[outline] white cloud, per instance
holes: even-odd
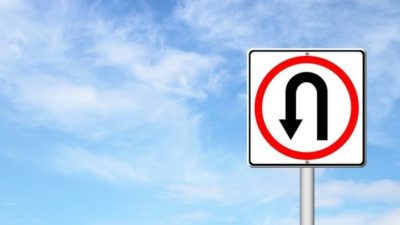
[[[123,68],[130,72],[131,75],[140,81],[149,84],[154,88],[178,95],[178,96],[191,97],[202,99],[206,97],[208,92],[213,91],[222,74],[217,69],[219,65],[223,62],[222,58],[214,55],[204,55],[193,52],[189,52],[167,47],[158,48],[144,43],[127,40],[130,33],[124,30],[118,31],[108,31],[106,38],[98,40],[92,50],[95,54],[97,66],[99,64],[111,66],[116,66],[120,69]]]
[[[347,47],[354,44],[360,47],[374,47],[381,49],[390,41],[398,39],[396,24],[394,16],[398,16],[398,2],[394,1],[351,1],[345,5],[332,1],[320,1],[312,0],[294,1],[290,0],[278,1],[252,1],[238,0],[220,3],[208,0],[193,1],[189,0],[183,0],[176,9],[175,16],[184,22],[202,38],[209,41],[245,51],[249,48],[256,47],[305,47],[334,45]],[[384,31],[388,31],[388,36],[378,32],[374,28]],[[376,40],[380,40],[379,44],[373,44]],[[364,27],[367,23],[370,27]]]
[[[18,8],[19,5],[20,7],[21,1],[15,0],[1,0],[0,3],[0,9],[3,10],[8,10]]]
[[[207,213],[203,211],[194,211],[192,212],[179,215],[179,217],[185,220],[194,221],[201,221],[206,219],[209,218],[210,215]]]
[[[255,223],[258,225],[287,225],[298,224],[300,220],[298,219],[300,218],[295,218],[291,217],[287,218],[280,218],[270,217],[268,216],[264,218],[264,220],[259,223]]]
[[[249,48],[262,47],[278,48],[287,47],[353,47],[366,48],[368,55],[368,114],[369,130],[372,134],[368,136],[368,143],[392,148],[399,147],[397,138],[392,135],[398,124],[391,121],[396,120],[397,104],[400,94],[399,90],[400,80],[396,71],[400,71],[399,64],[393,62],[399,51],[400,32],[398,25],[400,18],[400,6],[398,1],[349,1],[344,4],[336,1],[317,1],[313,0],[293,1],[289,0],[279,1],[250,1],[238,0],[219,3],[208,0],[182,0],[176,9],[174,16],[185,24],[194,32],[193,36],[212,45],[221,46],[246,52]]]
[[[129,163],[116,158],[109,155],[104,154],[94,153],[77,148],[67,148],[62,151],[59,151],[57,154],[53,155],[53,162],[56,169],[61,172],[69,174],[78,173],[85,173],[94,175],[106,181],[114,183],[129,182],[143,182],[147,181],[147,177],[144,176],[140,170],[140,169]]]
[[[151,17],[144,13],[136,14],[121,20],[107,20],[89,6],[89,21],[80,14],[81,18],[71,18],[71,14],[76,14],[75,9],[71,4],[62,4],[61,10],[57,7],[50,7],[43,16],[53,18],[46,20],[35,19],[36,11],[27,2],[21,2],[22,7],[17,7],[4,15],[0,25],[0,32],[5,34],[0,43],[4,50],[0,57],[0,66],[1,94],[15,107],[11,120],[20,121],[26,125],[45,126],[88,137],[100,137],[140,126],[145,127],[157,121],[156,127],[168,124],[173,129],[174,124],[189,124],[198,117],[199,112],[191,112],[187,103],[194,99],[203,100],[211,93],[218,93],[225,75],[221,69],[223,59],[216,55],[202,54],[175,48],[159,42],[163,37],[159,32],[160,26],[153,22]],[[9,26],[11,20],[14,26]]]
[[[175,13],[176,17],[181,19],[192,27],[199,33],[201,38],[208,40],[212,40],[231,47],[241,47],[243,41],[257,32],[257,26],[248,26],[256,22],[260,15],[254,11],[253,4],[254,3],[248,4],[240,0],[220,2],[205,0],[200,1],[182,1]]]
[[[342,224],[363,225],[375,225],[379,224],[392,225],[397,225],[400,218],[400,208],[393,208],[382,211],[374,212],[362,212],[358,210],[352,210],[352,212],[342,213],[334,214],[336,213],[329,213],[329,215],[318,215],[318,211],[315,220],[315,224],[334,225]],[[300,219],[297,215],[297,217],[273,218],[268,217],[263,221],[258,224],[267,225],[289,225],[299,223]]]
[[[231,169],[226,169],[223,171],[210,170],[215,175],[204,179],[196,180],[198,181],[183,180],[177,183],[167,186],[167,192],[171,198],[187,202],[198,201],[209,201],[218,202],[224,204],[239,204],[245,202],[253,202],[253,204],[264,204],[267,202],[274,202],[278,200],[296,198],[298,191],[298,181],[296,177],[298,174],[296,170],[274,169],[266,170],[262,171],[249,168],[244,165],[236,165]]]
[[[151,124],[155,124],[159,127],[172,127],[174,122],[184,124],[191,120],[191,116],[183,103],[167,97],[160,91],[152,89],[151,86],[133,83],[115,88],[100,88],[93,83],[84,83],[70,80],[71,79],[39,74],[32,77],[24,77],[8,78],[7,83],[2,91],[3,95],[8,97],[9,101],[12,103],[19,114],[14,115],[13,120],[22,121],[25,125],[44,126],[57,129],[68,132],[75,135],[87,137],[100,137],[107,136],[139,127]]]
[[[88,112],[95,114],[111,113],[112,110],[117,111],[130,111],[134,103],[125,98],[129,95],[117,90],[110,91],[97,89],[95,86],[88,84],[77,84],[62,78],[56,78],[53,76],[48,76],[38,75],[33,78],[21,79],[14,82],[14,85],[19,85],[17,89],[10,92],[9,95],[17,105],[28,107],[30,106],[33,108],[56,117],[71,116],[78,116],[78,112],[82,116]]]
[[[289,198],[298,198],[298,171],[281,169],[258,170],[249,168],[236,156],[232,157],[225,149],[220,155],[204,151],[199,135],[202,119],[201,113],[190,108],[190,102],[201,100],[220,89],[225,75],[221,67],[228,60],[217,55],[184,50],[171,46],[161,40],[158,26],[151,23],[148,17],[135,16],[121,25],[97,17],[96,22],[88,24],[66,22],[62,14],[57,22],[31,21],[29,15],[19,17],[11,13],[0,26],[1,32],[5,37],[0,43],[4,50],[0,61],[2,95],[8,99],[26,125],[34,124],[66,131],[78,136],[111,137],[106,149],[88,149],[80,147],[64,147],[51,153],[53,166],[60,172],[70,174],[89,174],[111,183],[132,182],[144,182],[162,187],[169,199],[187,201],[209,201],[234,204],[248,202],[263,204]],[[198,31],[203,40],[222,44],[219,49],[232,48],[246,50],[250,45],[287,46],[302,43],[314,46],[318,40],[333,34],[319,35],[316,30],[326,31],[326,26],[337,27],[337,20],[308,23],[303,22],[325,11],[316,10],[315,14],[308,11],[304,17],[298,19],[297,9],[310,10],[315,2],[311,1],[293,4],[289,9],[289,18],[279,14],[284,5],[278,1],[250,3],[239,1],[217,3],[208,1],[183,2],[174,14]],[[396,204],[400,202],[400,198],[396,191],[400,186],[396,180],[379,180],[366,182],[344,181],[330,181],[318,185],[318,206],[323,207],[335,207],[345,203],[348,199],[354,201]],[[376,39],[382,43],[373,50],[378,57],[397,40],[399,34],[390,23],[386,29],[393,30],[387,37],[364,36],[360,41],[372,44]],[[203,212],[186,215],[187,219],[202,219],[208,217]],[[351,214],[349,220],[359,224],[367,220]],[[395,214],[389,213],[383,217],[378,217],[374,221],[383,221]],[[390,105],[399,96],[396,91],[392,91]],[[296,20],[301,24],[292,30],[285,26],[293,25]],[[351,35],[337,45],[344,45],[348,39],[359,40]],[[16,18],[15,28],[5,25]],[[244,100],[244,94],[240,91],[238,98]],[[310,33],[301,35],[302,28]],[[375,71],[381,72],[380,64]],[[280,222],[287,225],[291,220]],[[323,44],[333,44],[328,41]]]
[[[14,47],[5,52],[0,60],[1,94],[12,107],[13,115],[6,119],[31,127],[38,128],[44,127],[64,132],[80,140],[76,144],[67,141],[60,143],[56,140],[47,140],[57,147],[50,152],[52,167],[63,173],[72,174],[87,174],[112,183],[129,182],[157,182],[165,187],[165,191],[179,195],[192,195],[200,192],[197,186],[204,187],[206,182],[218,179],[216,174],[205,163],[201,151],[199,132],[202,113],[191,109],[189,105],[199,100],[205,100],[210,93],[217,92],[225,74],[220,68],[225,61],[217,55],[183,50],[158,41],[163,38],[158,33],[159,25],[152,22],[150,17],[142,13],[117,21],[109,20],[99,15],[89,7],[88,16],[91,20],[87,21],[83,18],[69,18],[75,13],[68,4],[63,5],[61,12],[50,6],[44,17],[50,16],[51,20],[33,19],[36,11],[25,3],[27,14],[16,11],[7,15],[6,20],[17,19],[14,28],[0,23],[0,31],[6,35],[4,46],[14,43]],[[102,148],[79,146],[93,141]]]
[[[224,204],[239,204],[245,202],[253,202],[253,204],[263,204],[270,202],[299,199],[298,169],[274,169],[262,170],[252,169],[245,166],[217,160],[213,160],[216,155],[202,154],[196,149],[189,150],[181,145],[171,149],[169,153],[148,149],[142,153],[129,152],[129,156],[125,155],[118,157],[106,153],[97,154],[81,149],[67,148],[54,155],[53,160],[57,169],[66,173],[78,173],[90,174],[108,182],[125,181],[133,183],[144,182],[150,185],[161,185],[165,192],[165,198],[186,202],[200,202],[209,201]],[[316,184],[316,206],[321,209],[330,208],[338,208],[348,204],[362,204],[367,203],[375,205],[394,205],[400,202],[398,191],[400,187],[400,182],[390,179],[370,181],[332,180]],[[233,167],[222,170],[216,169],[221,165],[227,166],[226,162]]]
[[[342,224],[365,225],[374,225],[378,224],[393,225],[398,224],[398,221],[400,221],[400,209],[395,208],[387,210],[382,213],[375,213],[377,212],[367,214],[365,213],[350,213],[338,215],[329,216],[325,216],[317,218],[316,223],[320,224],[333,225]]]
[[[206,185],[202,186],[198,185],[170,185],[166,187],[166,188],[170,196],[168,197],[176,199],[182,199],[182,197],[185,201],[206,200],[219,200],[222,198],[223,192],[218,186]]]
[[[200,153],[198,149],[191,149],[181,145],[173,147],[169,147],[166,151],[161,151],[155,147],[126,152],[117,151],[112,154],[108,151],[100,153],[96,153],[76,147],[64,147],[52,153],[50,160],[57,171],[67,174],[86,174],[111,183],[143,183],[147,185],[161,187],[162,194],[159,198],[187,203],[200,202],[213,202],[221,204],[239,204],[245,202],[253,202],[253,204],[264,204],[268,202],[274,202],[298,197],[298,170],[288,169],[280,169],[258,170],[249,168],[245,165],[237,164],[224,160],[215,160],[216,155],[212,154]],[[160,140],[162,146],[172,146],[164,141]],[[220,170],[221,166],[225,169]]]
[[[316,191],[316,205],[319,207],[338,207],[346,203],[365,202],[379,204],[396,204],[400,203],[400,194],[397,192],[400,188],[400,182],[395,180],[391,180],[383,180],[369,181],[359,182],[351,180],[344,181],[338,180],[334,180],[321,183],[317,184]]]

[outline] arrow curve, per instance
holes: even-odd
[[[328,140],[328,120],[327,122],[328,114],[328,92],[326,84],[322,78],[315,73],[307,72],[301,72],[292,77],[289,81],[286,87],[285,99],[286,101],[285,109],[286,117],[285,119],[280,119],[280,121],[287,134],[290,139],[292,139],[302,121],[302,120],[296,118],[296,94],[298,87],[302,84],[306,82],[310,83],[316,88],[317,94],[317,140]]]

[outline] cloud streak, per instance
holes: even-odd
[[[352,180],[335,180],[321,183],[317,185],[317,192],[316,196],[317,202],[317,206],[322,207],[337,207],[341,206],[345,203],[366,202],[378,204],[398,204],[400,201],[400,195],[398,191],[400,187],[400,182],[395,180],[378,180],[366,182],[359,182]]]
[[[93,153],[77,148],[70,148],[60,152],[52,157],[54,157],[53,162],[55,165],[55,167],[58,171],[69,174],[80,173],[84,173],[91,174],[104,180],[108,182],[115,183],[132,182],[146,182],[147,178],[141,173],[140,169],[135,168],[132,164],[123,161],[111,156],[102,154]]]
[[[395,148],[399,146],[397,138],[391,135],[399,124],[390,122],[396,120],[395,116],[397,109],[396,104],[400,96],[398,90],[400,79],[396,72],[400,69],[398,64],[394,63],[392,59],[398,55],[399,49],[397,42],[400,38],[400,33],[397,25],[400,18],[399,2],[395,1],[350,1],[345,4],[334,1],[316,1],[312,0],[296,1],[287,0],[283,1],[254,1],[250,2],[241,0],[230,1],[220,4],[207,0],[195,1],[185,0],[175,9],[175,17],[196,33],[201,40],[216,46],[222,45],[229,49],[234,49],[244,52],[251,48],[260,47],[270,48],[301,47],[314,47],[343,48],[354,47],[365,48],[368,54],[368,118],[369,126],[368,143],[389,148]]]
[[[89,4],[72,1],[57,1],[46,5],[25,1],[0,1],[1,20],[0,91],[5,139],[16,136],[14,142],[4,141],[4,155],[14,154],[20,158],[35,158],[36,163],[50,168],[63,176],[73,176],[84,187],[88,178],[93,178],[100,191],[109,187],[114,195],[115,187],[128,189],[134,186],[145,186],[144,200],[137,196],[128,200],[140,206],[138,210],[127,203],[127,222],[118,221],[109,224],[131,224],[133,219],[143,218],[142,223],[151,221],[155,224],[173,214],[178,216],[176,220],[162,221],[171,224],[210,224],[212,220],[222,224],[292,224],[298,222],[299,175],[297,169],[250,169],[245,163],[245,52],[251,47],[365,47],[368,53],[369,143],[387,147],[398,145],[396,115],[400,80],[395,72],[400,69],[396,62],[400,32],[398,26],[400,8],[397,1],[351,1],[347,3],[332,1],[249,1],[237,0],[226,2],[184,0],[168,7],[172,10],[153,13],[150,6],[144,10],[132,3],[117,2],[118,8],[108,7],[110,3]],[[393,175],[387,179],[344,180],[322,173],[317,176],[327,178],[317,184],[317,204],[322,213],[318,218],[325,224],[391,224],[398,220],[399,182]],[[349,213],[338,212],[351,205],[364,206]],[[380,212],[366,214],[363,210],[370,210],[369,203]],[[113,199],[110,205],[117,207],[121,202]],[[96,222],[105,218],[96,211]],[[258,222],[264,210],[268,216]],[[111,215],[121,215],[117,208]],[[77,204],[65,198],[66,204]]]
[[[222,68],[223,59],[216,55],[205,54],[180,49],[160,43],[159,25],[153,22],[150,16],[143,14],[130,15],[122,22],[107,19],[90,7],[88,18],[71,19],[70,15],[75,13],[76,8],[64,3],[60,14],[52,6],[45,16],[53,17],[54,23],[44,20],[31,20],[36,11],[28,4],[20,4],[13,6],[10,12],[4,16],[0,29],[6,35],[0,45],[5,46],[0,63],[1,93],[13,107],[13,114],[26,124],[49,127],[74,134],[89,136],[100,137],[116,131],[131,129],[157,121],[161,124],[169,123],[172,128],[174,124],[183,123],[199,116],[189,111],[188,101],[203,101],[208,95],[219,91],[224,75]],[[119,124],[120,128],[108,131],[112,124]],[[5,21],[14,20],[15,27],[10,27]]]

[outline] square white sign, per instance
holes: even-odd
[[[248,163],[254,167],[359,167],[365,165],[366,161],[365,128],[365,110],[366,54],[363,49],[251,49],[248,53]]]

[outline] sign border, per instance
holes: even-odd
[[[288,49],[276,48],[255,48],[249,50],[247,56],[247,69],[248,73],[247,80],[247,143],[247,162],[250,167],[260,168],[265,167],[331,167],[362,167],[366,165],[367,158],[366,153],[366,102],[366,61],[366,51],[361,48],[313,48],[309,49],[305,48]],[[362,67],[362,73],[363,78],[362,91],[363,97],[358,100],[363,102],[363,106],[359,109],[361,112],[363,117],[362,126],[362,132],[363,138],[362,148],[363,153],[362,162],[359,164],[348,163],[340,164],[327,164],[315,163],[306,164],[302,163],[296,164],[287,163],[267,164],[251,163],[251,145],[250,141],[251,131],[251,116],[254,111],[251,106],[251,98],[250,94],[251,88],[250,80],[251,76],[251,71],[250,67],[251,63],[251,54],[254,52],[304,52],[302,53],[311,52],[360,52],[362,55]]]

